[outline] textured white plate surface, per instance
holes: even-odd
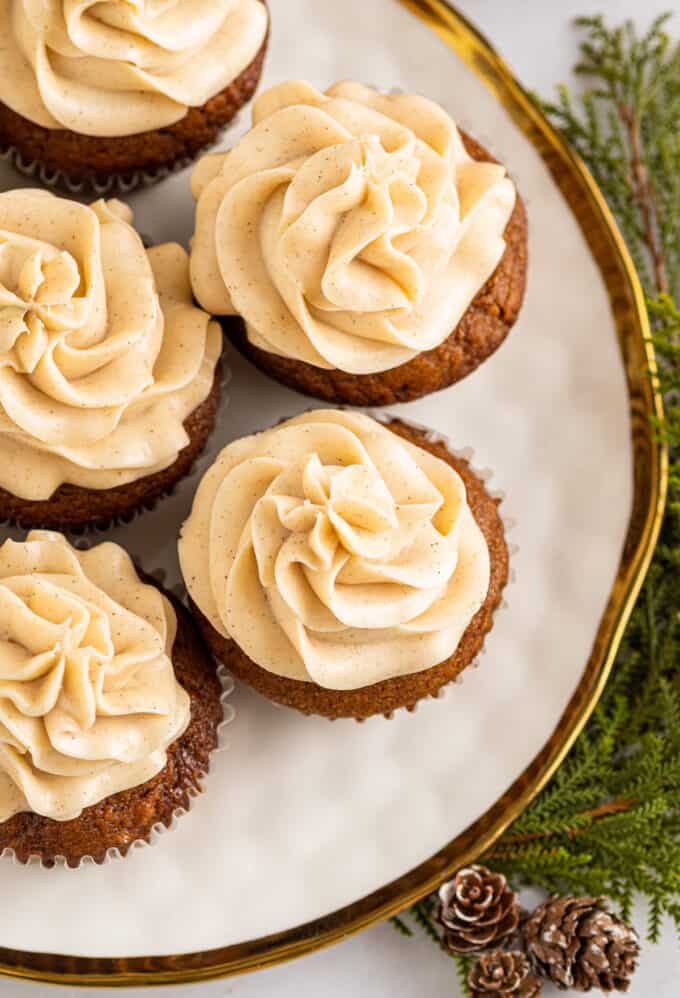
[[[273,31],[264,84],[301,76],[322,87],[344,77],[425,93],[438,101],[509,167],[527,203],[530,218],[531,284],[520,321],[501,351],[465,382],[433,397],[391,410],[446,434],[455,448],[473,447],[475,467],[493,469],[490,487],[506,495],[502,511],[514,524],[508,539],[519,548],[512,561],[515,577],[479,665],[440,699],[421,704],[417,712],[359,724],[304,718],[239,687],[232,700],[238,714],[229,731],[230,750],[218,757],[204,794],[185,818],[153,847],[101,868],[45,871],[0,862],[0,946],[99,957],[170,954],[225,946],[293,927],[346,905],[399,877],[440,849],[495,802],[548,740],[584,669],[617,570],[633,497],[627,390],[606,290],[575,221],[536,152],[482,85],[426,26],[392,0],[353,0],[271,0]],[[174,544],[201,472],[226,442],[308,408],[310,401],[274,384],[228,349],[233,379],[208,456],[175,496],[108,537],[130,548],[148,571],[165,570],[168,586],[180,583]],[[186,173],[132,197],[138,228],[158,241],[174,239],[187,244],[192,231],[193,206]],[[27,185],[7,168],[1,168],[0,189]],[[248,124],[247,110],[224,144]]]

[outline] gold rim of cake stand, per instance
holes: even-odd
[[[117,987],[191,983],[260,969],[307,954],[347,937],[402,910],[431,891],[456,870],[489,849],[554,774],[584,726],[599,699],[650,562],[662,520],[668,481],[668,455],[653,429],[653,418],[662,416],[662,402],[656,381],[656,368],[644,295],[632,261],[605,199],[584,164],[556,132],[491,45],[447,0],[397,0],[428,24],[486,84],[540,154],[575,215],[606,283],[612,306],[629,389],[634,465],[633,509],[619,570],[581,681],[548,743],[505,794],[478,820],[435,855],[405,875],[368,896],[325,917],[274,935],[220,949],[179,955],[132,958],[88,958],[0,949],[0,974],[54,984]]]

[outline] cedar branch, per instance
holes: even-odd
[[[630,181],[634,197],[641,211],[644,226],[645,240],[651,257],[655,279],[659,292],[667,294],[670,290],[666,266],[658,234],[658,216],[656,199],[644,161],[639,116],[630,106],[622,102],[619,106],[619,114],[629,139],[631,154],[631,174]]]
[[[617,814],[629,812],[636,803],[634,798],[623,798],[616,800],[608,801],[596,807],[579,813],[575,817],[579,823],[571,827],[560,830],[559,835],[573,839],[586,832],[593,824]],[[485,857],[490,860],[507,857],[508,851],[517,846],[550,838],[555,835],[555,830],[547,830],[506,835],[501,841],[500,848],[491,850]]]

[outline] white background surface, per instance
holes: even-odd
[[[425,940],[404,941],[388,926],[368,931],[358,938],[290,966],[278,968],[251,977],[181,989],[172,989],[167,993],[210,998],[235,994],[241,998],[265,998],[271,995],[300,998],[320,994],[332,998],[353,991],[376,998],[383,996],[457,995],[457,987],[450,962]],[[602,5],[582,0],[556,3],[543,0],[473,0],[459,4],[496,43],[523,81],[540,92],[547,93],[556,81],[567,78],[575,55],[576,36],[569,24],[571,16],[605,6],[612,20],[640,11],[640,5],[631,0],[612,0]],[[661,949],[647,951],[635,984],[630,993],[633,998],[669,998],[676,995],[680,957],[670,930]],[[1,982],[0,998],[38,994],[37,986]],[[666,4],[648,0],[638,17],[646,19],[664,8]],[[284,6],[285,0],[273,0],[273,8]],[[271,891],[277,891],[277,883],[271,883]]]

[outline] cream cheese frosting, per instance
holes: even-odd
[[[205,157],[195,167],[190,185],[197,202],[196,228],[191,257],[192,284],[198,301],[215,315],[241,314],[251,343],[260,349],[324,369],[337,369],[353,374],[377,373],[404,364],[420,353],[437,347],[452,334],[471,302],[495,270],[505,250],[504,232],[516,202],[516,191],[503,166],[470,158],[455,123],[443,109],[420,95],[384,95],[357,83],[341,82],[322,94],[307,83],[293,80],[264,92],[254,103],[252,130],[230,151]]]
[[[232,83],[253,60],[265,41],[268,25],[267,9],[261,0],[25,0],[0,0],[0,23],[5,34],[0,44],[0,101],[25,118],[47,129],[66,129],[84,135],[103,137],[125,136],[170,126],[181,120],[191,107],[201,106]]]
[[[18,190],[0,194],[0,487],[25,500],[48,500],[63,482],[95,490],[121,486],[170,466],[190,440],[182,423],[209,395],[221,349],[219,326],[192,303],[187,255],[179,245],[166,244],[147,251],[132,225],[132,212],[119,201],[99,201],[89,207],[38,190]]]
[[[108,542],[83,552],[75,549],[59,533],[34,531],[21,544],[8,539],[0,548],[0,823],[25,810],[59,821],[73,820],[87,807],[121,791],[142,785],[159,773],[166,764],[167,749],[186,730],[190,719],[190,699],[176,679],[171,659],[177,620],[169,602],[156,587],[142,584],[126,551]]]
[[[201,482],[178,546],[182,572],[193,601],[221,636],[232,639],[253,662],[274,674],[336,690],[356,690],[383,680],[426,670],[450,658],[486,597],[490,579],[490,558],[486,541],[469,508],[463,481],[452,467],[367,416],[346,411],[322,410],[307,413],[275,428],[227,445]]]

